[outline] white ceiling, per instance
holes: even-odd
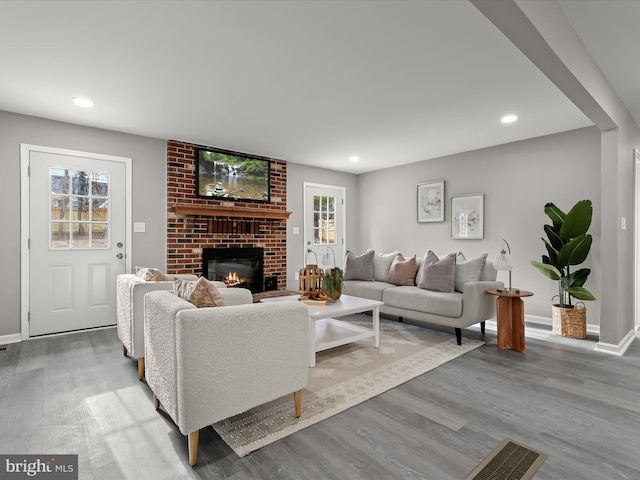
[[[165,139],[176,139],[355,173],[359,173],[592,125],[590,121],[551,84],[473,5],[465,1],[85,1],[52,1],[0,1],[0,110]],[[621,65],[626,59],[605,47],[617,40],[618,20],[630,21],[624,9],[633,10],[637,20],[639,3],[610,0],[560,3],[578,32],[587,31],[584,41],[612,83],[622,97],[637,95],[626,104],[636,113],[640,112],[637,65]],[[73,96],[90,96],[96,103],[92,109],[81,109],[70,103]],[[500,124],[500,116],[514,112],[521,120],[508,126]],[[595,21],[599,24],[595,39],[589,37]],[[348,162],[352,154],[361,157],[358,164]],[[603,16],[609,20],[600,27]]]

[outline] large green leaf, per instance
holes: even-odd
[[[556,205],[550,202],[545,205],[544,210],[546,215],[551,219],[554,226],[558,230],[560,229],[564,221],[566,214],[559,209]]]
[[[571,296],[581,300],[587,301],[591,301],[596,299],[594,295],[587,290],[582,287],[576,287],[567,289],[566,290]]]
[[[555,250],[560,250],[565,243],[560,236],[555,228],[549,225],[545,225],[544,230],[548,237],[551,244]]]
[[[557,268],[552,265],[548,265],[540,262],[534,261],[530,261],[531,265],[538,269],[542,274],[551,279],[556,281],[560,280],[561,276],[562,276],[560,272]]]
[[[567,278],[567,286],[571,288],[582,287],[586,281],[590,273],[590,269],[584,268],[571,273]]]
[[[560,237],[565,241],[586,234],[590,226],[592,219],[592,202],[589,200],[582,200],[575,204],[565,217],[559,232]]]
[[[578,265],[585,261],[590,249],[592,242],[592,236],[589,234],[585,234],[573,239],[565,245],[562,248],[558,253],[557,261],[559,266],[564,267],[570,265]]]
[[[549,263],[557,267],[558,267],[557,256],[557,252],[547,241],[543,239],[543,241],[547,250],[548,254],[547,258],[548,258],[549,262],[545,262],[544,259],[545,256],[543,254],[543,263]]]

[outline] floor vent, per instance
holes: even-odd
[[[507,437],[482,461],[463,479],[466,480],[529,480],[533,478],[535,474],[547,457],[547,454],[536,451]]]

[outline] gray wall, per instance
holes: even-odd
[[[358,183],[358,176],[351,174],[345,173],[293,163],[287,163],[287,210],[292,212],[287,223],[287,288],[291,290],[298,290],[298,282],[295,278],[295,273],[299,271],[305,264],[304,254],[305,250],[304,242],[303,205],[304,198],[303,189],[304,182],[336,186],[345,188],[346,217],[347,221],[346,230],[346,249],[354,250],[358,244],[358,229],[356,220],[359,216]],[[291,234],[293,227],[300,227],[300,234],[296,235]]]
[[[385,252],[400,250],[403,254],[423,256],[429,249],[439,254],[462,251],[468,259],[486,252],[490,260],[504,247],[503,238],[510,244],[514,260],[513,286],[534,292],[534,296],[525,300],[525,310],[527,314],[550,318],[551,297],[557,293],[557,285],[542,275],[529,264],[530,260],[538,260],[545,251],[541,239],[544,235],[543,225],[549,221],[543,210],[545,203],[552,201],[566,211],[580,199],[591,199],[594,205],[594,217],[590,232],[594,238],[594,244],[585,266],[593,270],[585,287],[600,298],[600,234],[600,131],[593,127],[440,158],[364,174],[359,176],[359,214],[357,218],[359,235],[357,251],[361,252],[369,248]],[[484,240],[454,240],[450,238],[451,214],[451,195],[484,193]],[[416,183],[438,179],[445,179],[445,223],[416,223]],[[587,303],[589,324],[600,325],[600,300]],[[507,282],[507,272],[499,272],[499,279]]]
[[[0,160],[2,167],[0,198],[4,207],[2,236],[0,254],[4,273],[0,279],[2,295],[2,313],[0,317],[0,336],[20,333],[20,144],[23,143],[127,157],[132,158],[133,194],[133,222],[146,222],[146,233],[133,233],[133,265],[152,265],[165,268],[166,264],[166,141],[85,127],[0,111]]]

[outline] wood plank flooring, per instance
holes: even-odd
[[[550,455],[536,476],[537,480],[578,479],[640,479],[640,345],[637,339],[623,358],[593,351],[594,340],[564,340],[542,330],[537,334],[527,325],[527,353],[496,349],[495,332],[487,330],[486,345],[358,406],[239,459],[211,428],[200,431],[199,463],[194,469],[188,465],[186,437],[182,436],[169,417],[154,410],[151,393],[145,383],[138,382],[136,362],[124,356],[114,328],[31,340],[0,350],[0,453],[79,454],[79,470],[81,479],[306,479],[409,479],[446,480],[461,479],[506,436]],[[463,330],[463,338],[482,338],[477,329]]]

